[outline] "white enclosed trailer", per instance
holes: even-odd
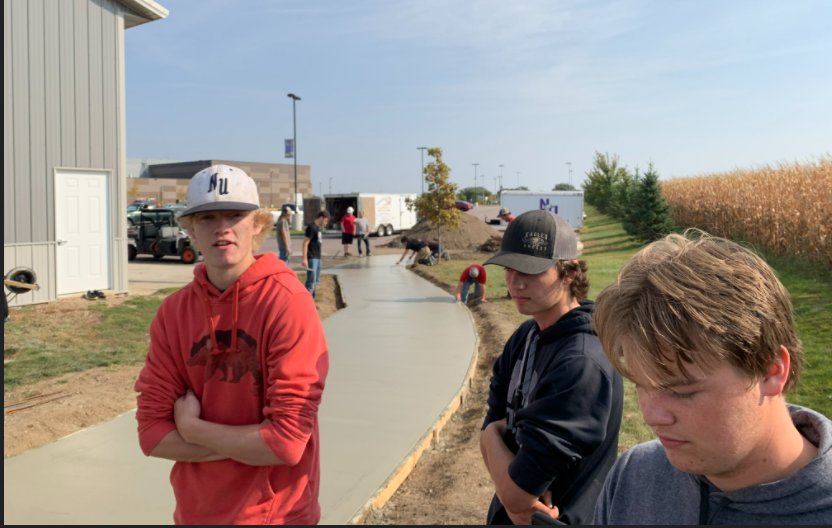
[[[501,195],[501,207],[510,209],[513,216],[517,217],[524,213],[535,210],[547,210],[563,218],[575,229],[582,228],[584,219],[584,195],[583,191],[547,192],[504,191]]]
[[[325,209],[330,213],[331,217],[329,228],[340,229],[340,223],[349,207],[354,208],[356,217],[362,210],[370,225],[370,233],[380,236],[390,236],[397,232],[407,231],[417,224],[417,213],[409,209],[406,202],[407,199],[416,200],[417,194],[380,194],[358,193],[351,194],[328,195],[324,197]]]

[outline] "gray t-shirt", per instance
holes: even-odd
[[[277,233],[278,244],[280,248],[286,248],[286,245],[284,243],[283,236],[280,234],[285,231],[288,239],[290,233],[290,229],[288,221],[284,220],[279,220],[276,225]]]
[[[356,220],[355,219],[356,237],[363,237],[369,235],[369,221],[365,218],[360,218]]]
[[[779,482],[757,486],[729,493],[721,492],[704,477],[685,473],[671,465],[661,444],[657,441],[636,446],[621,457],[609,474],[596,508],[594,525],[832,525],[832,421],[817,412],[795,406],[789,406],[793,421],[803,436],[818,447],[818,457],[796,473]]]

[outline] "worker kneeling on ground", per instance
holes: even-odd
[[[174,519],[177,524],[210,525],[258,524],[314,525],[320,521],[318,411],[328,371],[327,343],[313,300],[293,272],[271,252],[256,258],[253,254],[271,231],[271,214],[260,209],[256,183],[240,169],[217,165],[195,175],[188,188],[188,209],[182,214],[181,224],[197,242],[205,263],[196,268],[194,282],[165,300],[152,324],[150,350],[136,387],[139,394],[137,415],[140,447],[147,456],[175,461],[171,481],[176,500]]]
[[[431,255],[431,250],[428,244],[417,239],[412,239],[406,236],[401,238],[401,243],[405,246],[405,250],[400,261],[396,264],[399,265],[407,259],[409,253],[411,253],[409,261],[415,258],[417,262],[422,263],[427,262]]]
[[[804,363],[803,347],[797,335],[789,293],[762,258],[734,242],[700,235],[693,236],[672,235],[641,250],[622,269],[616,282],[599,295],[595,322],[606,353],[619,371],[638,385],[638,400],[645,420],[659,439],[628,450],[611,471],[597,506],[595,525],[832,525],[832,421],[818,412],[787,403],[786,394],[797,388]]]
[[[476,264],[467,268],[463,273],[459,282],[456,294],[456,301],[467,305],[471,287],[475,287],[475,296],[483,303],[487,303],[486,296],[486,287],[487,277],[486,270],[481,266]]]
[[[504,267],[508,287],[519,313],[533,317],[512,336],[494,367],[488,402],[488,412],[481,438],[482,455],[496,487],[496,494],[488,514],[488,523],[492,525],[514,524],[529,525],[533,514],[539,512],[571,525],[591,524],[596,502],[606,477],[617,458],[619,435],[623,411],[623,380],[606,357],[593,327],[593,303],[585,299],[589,289],[586,263],[577,261],[577,239],[573,230],[565,220],[547,211],[533,211],[520,216],[508,226],[500,252],[485,264]]]

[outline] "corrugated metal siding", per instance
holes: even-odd
[[[46,136],[45,79],[44,24],[45,20],[43,0],[28,0],[29,12],[29,24],[28,41],[29,49],[30,103],[29,108],[30,144],[33,148],[29,148],[30,160],[30,194],[27,198],[29,202],[31,233],[30,243],[47,243],[46,206],[43,199],[47,196],[46,187],[47,172],[46,163]]]
[[[13,2],[11,11],[12,25],[13,114],[14,161],[15,189],[14,199],[15,203],[15,228],[17,242],[32,242],[31,223],[31,204],[30,159],[29,143],[30,133],[29,105],[30,97],[29,85],[28,32],[17,28],[28,28],[28,2]]]
[[[75,59],[75,34],[74,15],[75,7],[72,1],[58,1],[60,25],[60,53],[59,60],[60,64],[61,122],[60,130],[61,134],[61,148],[62,162],[66,167],[76,167],[77,151],[75,108],[76,104],[75,88],[76,84]]]
[[[13,100],[12,69],[11,0],[4,0],[4,243],[14,243],[16,239],[15,206],[14,153],[14,140],[13,116],[14,104]]]
[[[38,277],[38,284],[42,287],[39,291],[19,296],[11,302],[9,306],[18,306],[50,302],[57,299],[57,294],[55,281],[49,278],[55,276],[56,270],[56,246],[52,244],[39,244],[35,245],[15,246],[4,246],[4,276],[16,267],[25,267],[35,270]]]
[[[4,0],[4,245],[14,245],[5,249],[4,267],[34,266],[42,286],[40,293],[19,297],[16,305],[54,300],[56,296],[54,172],[56,168],[107,169],[112,171],[111,192],[111,237],[113,265],[112,287],[127,292],[126,248],[121,248],[126,239],[125,210],[125,149],[123,118],[123,19],[124,6],[112,0]]]

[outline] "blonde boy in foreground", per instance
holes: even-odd
[[[182,214],[181,225],[195,238],[206,262],[196,268],[194,282],[165,300],[152,325],[150,352],[137,385],[139,437],[142,450],[148,456],[176,461],[171,477],[177,504],[174,519],[177,524],[227,525],[232,524],[284,524],[313,525],[319,523],[319,438],[317,417],[328,369],[327,345],[313,299],[289,269],[272,253],[253,256],[271,229],[270,213],[260,210],[256,183],[238,168],[217,165],[195,175],[188,188],[189,209]]]
[[[646,422],[660,439],[629,450],[612,469],[596,507],[595,525],[832,524],[832,421],[816,412],[786,403],[785,395],[797,386],[805,359],[797,336],[788,292],[761,258],[735,243],[703,235],[697,240],[675,234],[642,250],[623,267],[616,282],[597,298],[595,323],[606,354],[619,371],[637,384],[639,401]]]

